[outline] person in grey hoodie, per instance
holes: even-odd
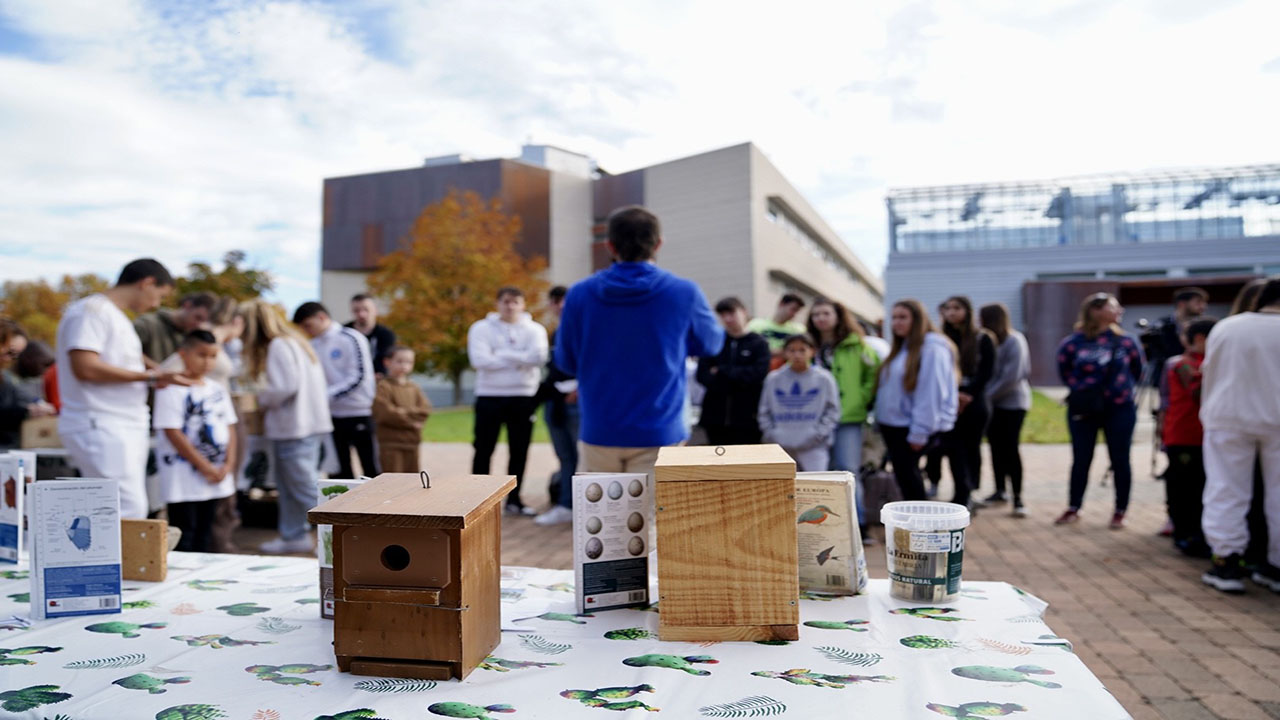
[[[822,367],[812,365],[817,343],[807,334],[789,336],[783,347],[783,354],[787,364],[767,374],[760,398],[757,418],[764,442],[778,444],[794,458],[798,471],[824,471],[829,469],[830,449],[834,431],[839,422],[841,412],[839,391],[832,375]]]
[[[921,455],[931,446],[937,446],[941,434],[953,429],[957,415],[959,374],[956,362],[957,352],[950,340],[935,331],[919,300],[907,299],[894,304],[890,319],[893,341],[890,354],[882,366],[875,413],[901,491],[905,500],[924,500],[926,496],[919,468]]]
[[[997,342],[995,369],[984,390],[993,410],[986,434],[991,448],[992,465],[995,479],[995,492],[984,500],[989,504],[1005,501],[1006,477],[1012,491],[1012,516],[1025,518],[1026,512],[1021,498],[1022,482],[1022,466],[1019,447],[1020,430],[1031,406],[1030,359],[1027,341],[1021,333],[1011,328],[1007,309],[1001,302],[982,306],[978,314],[983,327],[995,335]]]

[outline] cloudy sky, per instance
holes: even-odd
[[[1275,129],[1280,107],[1280,8],[1274,0],[986,0],[853,3],[793,1],[781,4],[657,0],[653,2],[334,0],[147,2],[140,0],[0,0],[0,280],[92,271],[112,275],[126,259],[149,253],[177,268],[239,248],[279,276],[279,298],[291,305],[317,293],[321,180],[327,176],[415,166],[426,156],[463,152],[476,157],[516,156],[522,142],[555,144],[591,155],[613,173],[749,140],[760,146],[866,262],[879,270],[886,256],[885,189],[905,185],[1040,178],[1102,171],[1280,161]]]

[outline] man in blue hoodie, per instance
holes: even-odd
[[[566,298],[556,339],[555,364],[567,374],[578,377],[581,440],[583,444],[582,470],[590,472],[652,472],[659,447],[681,443],[688,437],[682,417],[687,392],[686,357],[716,356],[722,348],[725,335],[700,288],[694,283],[659,268],[652,262],[662,242],[658,217],[640,206],[627,206],[612,212],[608,222],[608,244],[615,260],[613,265],[572,286]]]

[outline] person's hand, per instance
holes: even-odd
[[[565,402],[568,404],[577,404],[578,400],[578,391],[575,390],[565,395]]]
[[[909,443],[910,448],[914,451],[917,452],[921,451],[926,445],[919,443]]]
[[[162,389],[170,385],[184,386],[190,386],[194,383],[190,379],[176,372],[160,372],[155,375],[155,385],[156,389]]]
[[[215,466],[210,463],[206,462],[200,470],[201,475],[211,484],[219,484],[227,474],[227,470],[225,465],[221,465]]]
[[[718,367],[712,367],[708,370],[710,374],[714,375],[718,373]]]
[[[957,412],[959,413],[963,412],[968,405],[973,401],[973,397],[970,393],[960,392],[958,394],[958,403]]]
[[[47,402],[41,400],[36,402],[29,404],[27,408],[29,418],[38,418],[56,415],[57,411],[54,406]]]

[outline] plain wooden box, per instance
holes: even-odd
[[[334,588],[334,648],[339,670],[356,674],[440,680],[466,677],[500,642],[500,553],[502,501],[515,485],[514,476],[462,476],[433,479],[430,490],[423,488],[418,474],[384,474],[326,502],[309,512],[312,523],[333,525]],[[403,569],[394,569],[396,556],[409,560]]]
[[[50,448],[57,448],[62,446],[58,429],[58,419],[55,415],[38,418],[31,418],[23,421],[20,428],[20,448],[25,449]]]
[[[655,469],[656,488],[659,615],[659,638],[664,641],[798,640],[798,566],[795,504],[795,463],[778,445],[728,446],[724,447],[665,447],[660,450]]]

